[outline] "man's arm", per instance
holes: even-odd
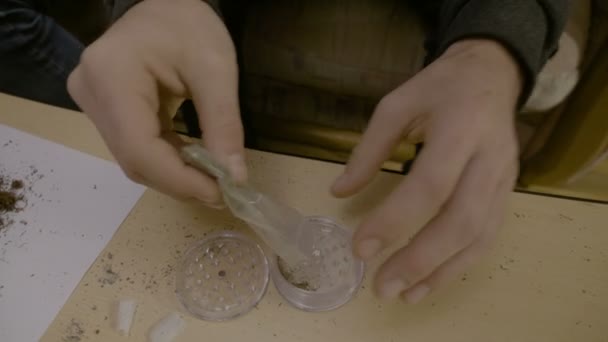
[[[569,0],[435,0],[423,2],[411,1],[413,6],[421,10],[431,23],[432,31],[427,44],[428,53],[427,64],[433,61],[443,54],[450,45],[457,41],[469,38],[490,38],[503,44],[517,60],[521,67],[525,81],[520,100],[521,104],[529,97],[534,84],[535,78],[549,58],[557,51],[559,38],[564,29],[569,9]]]

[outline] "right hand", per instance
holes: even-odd
[[[235,50],[229,34],[222,21],[210,6],[200,0],[146,0],[132,8],[100,38],[84,51],[80,63],[68,78],[68,90],[75,101],[91,119],[119,164],[129,178],[180,199],[196,199],[211,207],[222,207],[222,199],[217,183],[209,176],[185,164],[179,156],[178,148],[185,143],[172,129],[172,117],[184,99],[192,98],[199,114],[204,145],[217,160],[226,166],[237,180],[244,181],[247,173],[244,158],[244,141],[237,94],[238,72]]]

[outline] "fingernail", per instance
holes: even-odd
[[[358,245],[358,253],[360,258],[364,260],[370,259],[376,255],[381,250],[382,246],[382,242],[377,239],[369,239],[361,241]]]
[[[226,205],[224,204],[220,204],[215,203],[211,204],[204,204],[210,208],[218,210],[222,210],[226,208]]]
[[[200,199],[198,199],[199,203],[203,203],[201,204],[209,208],[220,210],[225,208],[226,206],[225,204],[216,202],[211,202],[206,200]]]
[[[206,197],[208,198],[202,197],[197,197],[194,199],[200,203],[201,203],[205,206],[214,209],[218,209],[218,210],[226,208],[226,204],[219,199],[215,199],[214,197],[213,199]]]
[[[240,154],[235,154],[229,156],[227,160],[228,167],[232,177],[238,183],[246,181],[247,175],[247,169],[244,157]]]
[[[407,302],[411,304],[415,304],[421,301],[430,292],[430,288],[426,285],[422,284],[416,286],[405,294],[405,298]]]
[[[400,279],[390,281],[386,282],[381,286],[380,292],[380,296],[385,299],[393,299],[399,296],[402,291],[406,289],[406,283]]]

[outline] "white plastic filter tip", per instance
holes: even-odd
[[[115,328],[121,335],[128,336],[130,332],[130,330],[137,307],[136,301],[132,299],[123,299],[118,302],[116,314],[115,324]]]
[[[173,312],[162,319],[155,324],[149,331],[148,342],[170,342],[181,333],[185,326],[185,323],[179,313]]]

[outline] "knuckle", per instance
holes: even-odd
[[[81,83],[80,72],[80,68],[77,66],[69,75],[67,79],[67,83],[66,86],[69,94],[77,101],[79,96],[79,90],[82,88]]]
[[[103,60],[103,56],[105,55],[105,49],[99,45],[99,41],[98,43],[94,43],[85,48],[82,53],[80,57],[80,63],[85,65],[97,62],[98,61]]]
[[[143,184],[144,183],[144,179],[142,175],[136,171],[135,171],[132,169],[122,167],[123,171],[127,178],[128,178],[132,181],[139,184]]]
[[[96,42],[86,48],[81,54],[79,64],[79,72],[83,80],[85,81],[89,78],[94,78],[94,76],[99,75],[101,70],[106,70],[105,66],[111,65],[117,58],[117,54],[111,54],[107,52],[114,49],[104,47],[105,44],[101,42]]]
[[[114,153],[116,159],[124,173],[129,179],[142,185],[145,179],[139,168],[135,159],[131,158],[132,152],[130,152],[130,149],[124,149],[118,153]]]
[[[80,57],[79,65],[80,67],[80,71],[84,74],[91,71],[92,68],[97,62],[100,58],[99,57],[98,49],[94,46],[88,46],[82,53]]]
[[[91,87],[94,86],[95,75],[99,74],[99,70],[102,70],[101,66],[105,65],[107,62],[106,58],[98,52],[97,53],[98,48],[91,46],[85,49],[81,54],[79,63],[69,75],[67,79],[67,83],[66,85],[68,92],[76,102],[80,103],[87,98],[87,92],[90,92]]]

